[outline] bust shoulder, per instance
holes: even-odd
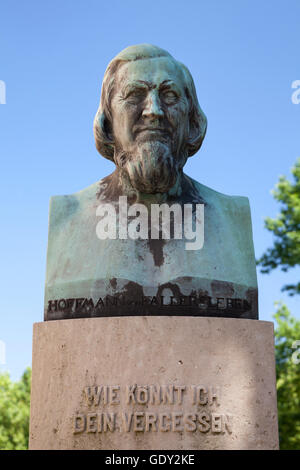
[[[236,195],[228,195],[217,191],[205,185],[204,185],[190,177],[188,177],[197,190],[202,196],[205,201],[209,204],[224,205],[222,206],[230,205],[234,205],[246,208],[249,207],[249,201],[248,197]]]

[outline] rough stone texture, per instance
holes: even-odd
[[[269,449],[278,449],[278,440],[273,329],[273,323],[253,320],[194,317],[164,317],[136,316],[52,321],[34,324],[32,394],[30,444],[30,449]],[[185,386],[181,405],[175,388],[175,403],[155,404],[125,404],[125,387],[135,384],[139,386]],[[103,404],[102,397],[99,406],[86,403],[84,388],[103,385],[121,386],[111,397],[113,401],[120,399],[121,404]],[[131,430],[126,433],[122,419],[123,412],[132,413],[148,413],[148,431]],[[117,413],[115,431],[98,432],[95,414],[108,413]],[[206,398],[210,398],[211,404],[192,404],[191,385],[202,385],[201,402],[206,403]],[[74,416],[83,415],[76,422],[79,432],[85,419],[89,419],[89,431],[74,433]],[[145,429],[144,414],[136,418],[135,427]],[[161,418],[159,430],[149,424],[149,420]],[[219,405],[211,395],[220,386],[221,393],[217,393]],[[207,412],[206,428],[211,427],[204,433],[203,412]],[[140,401],[145,400],[145,392],[138,395]],[[194,422],[189,415],[198,414]],[[174,430],[167,429],[171,421]],[[225,425],[226,419],[231,431]],[[196,424],[197,430],[191,431]]]

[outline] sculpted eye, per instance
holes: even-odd
[[[135,102],[137,102],[143,99],[145,99],[144,98],[146,94],[146,90],[142,89],[143,88],[139,89],[140,88],[136,89],[135,89],[129,92],[126,98],[130,101]]]
[[[178,99],[178,98],[177,94],[173,91],[168,90],[168,91],[163,92],[162,97],[166,104],[171,104],[175,103]]]

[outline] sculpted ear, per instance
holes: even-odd
[[[187,144],[188,152],[188,156],[194,155],[200,148],[204,139],[206,133],[207,127],[207,119],[205,115],[201,109],[198,103],[192,107],[190,114],[190,119],[189,123],[190,127],[189,132],[189,138]]]
[[[106,158],[114,161],[114,141],[113,141],[111,125],[109,120],[105,114],[100,108],[95,117],[94,121],[94,125],[93,127],[96,146],[99,153]]]

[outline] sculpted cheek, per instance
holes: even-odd
[[[174,126],[176,134],[180,134],[185,133],[186,128],[188,123],[188,115],[185,111],[185,110],[180,109],[176,111],[174,110],[170,111],[168,115],[168,118],[170,122]]]
[[[130,103],[125,103],[123,107],[121,113],[122,111],[124,115],[126,115],[128,120],[136,120],[140,113],[140,107],[132,104]]]
[[[187,106],[180,104],[179,104],[169,108],[168,113],[168,114],[173,121],[180,121],[180,122],[187,116],[188,112]]]

